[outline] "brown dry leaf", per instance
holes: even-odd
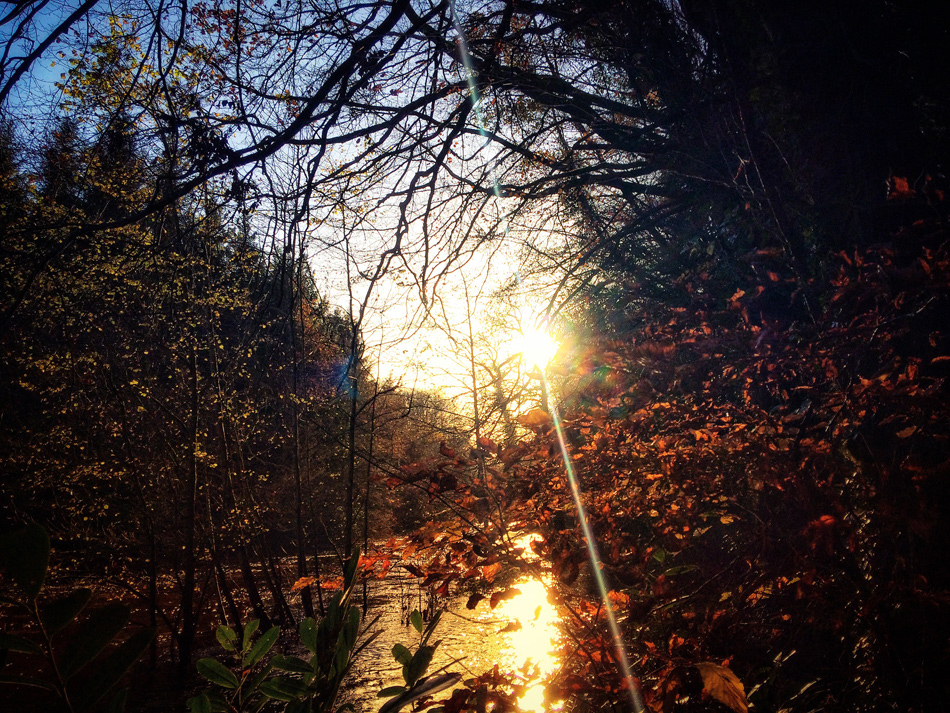
[[[476,608],[479,602],[485,598],[484,594],[476,593],[470,596],[466,604],[466,609],[472,610]]]
[[[529,428],[538,428],[550,425],[552,421],[551,417],[548,413],[541,409],[533,409],[530,411],[517,417],[518,422],[523,426]]]
[[[729,707],[738,713],[748,713],[748,704],[743,685],[731,670],[710,662],[703,662],[695,664],[702,678],[704,689],[711,697]]]

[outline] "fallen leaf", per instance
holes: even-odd
[[[302,577],[295,582],[292,586],[291,591],[297,591],[303,589],[312,585],[316,581],[315,577],[310,576],[306,577]]]
[[[704,690],[713,698],[727,706],[738,713],[748,713],[748,704],[743,685],[731,670],[710,662],[702,662],[695,665],[702,678]]]

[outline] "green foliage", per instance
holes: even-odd
[[[359,642],[361,619],[359,609],[351,600],[356,579],[359,554],[357,550],[345,568],[342,588],[329,601],[326,615],[318,622],[310,616],[300,623],[298,632],[299,640],[309,654],[309,659],[289,655],[277,654],[265,659],[279,638],[279,627],[272,627],[255,640],[260,621],[252,620],[245,626],[242,636],[227,626],[218,626],[216,637],[224,650],[232,654],[233,668],[214,658],[203,658],[197,662],[198,673],[217,687],[200,693],[188,701],[192,713],[227,711],[259,711],[269,705],[293,713],[305,711],[320,713],[334,710],[342,682],[359,653],[377,637],[379,633],[371,633]],[[364,634],[374,625],[374,619],[363,627]]]
[[[461,681],[461,675],[454,673],[445,673],[426,676],[435,651],[441,641],[429,642],[441,618],[441,612],[436,613],[425,626],[421,612],[414,610],[410,615],[409,620],[414,629],[420,634],[420,641],[415,653],[404,645],[396,643],[391,651],[395,660],[402,665],[402,674],[404,685],[391,686],[379,691],[378,698],[392,698],[380,708],[379,713],[394,713],[421,698],[429,696],[455,685]],[[442,707],[435,707],[428,710],[439,711]]]
[[[75,589],[49,602],[40,601],[49,566],[50,546],[48,534],[40,525],[32,524],[23,529],[0,538],[0,562],[18,590],[4,596],[1,601],[26,612],[32,627],[25,635],[0,633],[0,666],[7,664],[11,653],[28,656],[19,670],[28,669],[30,674],[17,673],[0,675],[0,684],[36,687],[57,699],[60,707],[72,712],[89,711],[99,708],[100,701],[121,679],[150,643],[155,633],[152,628],[141,629],[117,644],[116,637],[125,629],[130,613],[129,606],[112,601],[79,619],[91,596],[89,589]],[[108,711],[120,711],[124,709],[125,690],[114,695],[104,706]]]

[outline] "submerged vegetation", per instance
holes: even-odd
[[[458,596],[476,611],[514,597],[516,576],[537,576],[563,616],[558,668],[542,677],[547,707],[567,711],[647,709],[653,713],[944,710],[950,661],[950,442],[950,239],[947,196],[950,119],[946,11],[907,2],[789,3],[544,0],[315,2],[264,0],[52,4],[27,0],[0,17],[0,604],[0,686],[25,710],[145,710],[144,678],[168,676],[169,710],[342,710],[338,691],[374,631],[360,580],[402,570],[439,601]],[[392,649],[404,682],[381,692],[380,710],[513,711],[540,670],[430,670],[443,619],[406,612],[419,644]],[[207,656],[216,638],[226,657]]]

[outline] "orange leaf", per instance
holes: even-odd
[[[738,713],[748,713],[748,704],[743,685],[730,669],[708,662],[702,662],[695,665],[702,678],[704,690],[713,698],[727,706]]]
[[[529,428],[539,428],[550,425],[552,421],[551,416],[546,412],[541,409],[532,409],[532,410],[517,417],[518,422],[523,426]]]
[[[497,573],[501,570],[502,566],[500,562],[496,562],[496,563],[484,566],[482,569],[483,576],[490,582],[492,582]]]
[[[316,581],[315,577],[310,576],[306,577],[302,577],[295,582],[292,586],[292,591],[298,591],[305,588],[310,586]]]
[[[888,200],[900,198],[909,198],[914,196],[915,192],[909,185],[907,178],[899,177],[893,177],[891,189],[887,197]]]

